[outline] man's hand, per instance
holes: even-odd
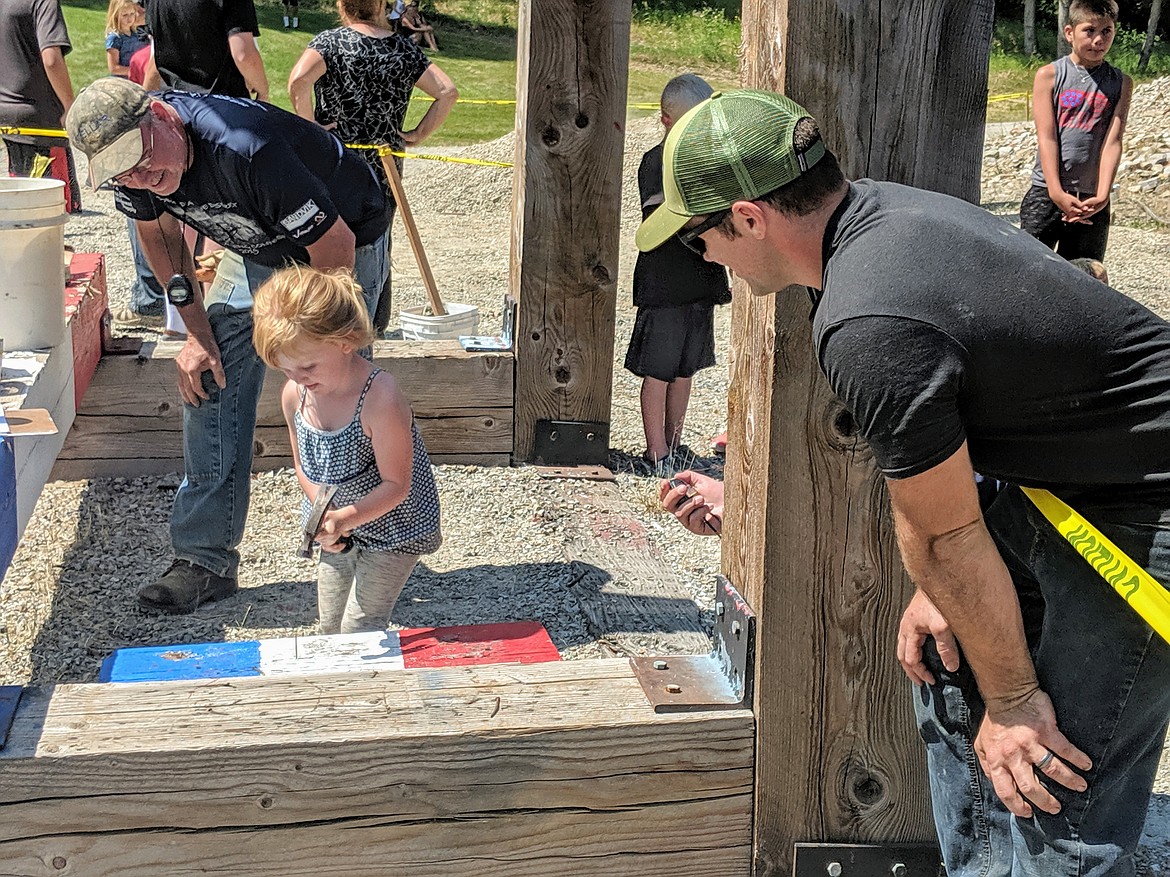
[[[195,407],[199,406],[201,401],[210,398],[208,392],[203,388],[201,375],[210,370],[217,385],[221,389],[226,388],[226,378],[220,358],[220,351],[212,339],[208,346],[204,346],[194,333],[189,333],[188,339],[176,358],[176,365],[178,369],[178,386],[180,394],[185,402]]]
[[[944,667],[952,673],[958,670],[960,662],[958,645],[946,620],[925,594],[917,589],[901,618],[897,640],[897,658],[908,678],[916,684],[934,684],[936,680],[922,660],[922,647],[928,635],[933,636]]]
[[[975,749],[985,772],[992,782],[997,795],[1012,813],[1022,818],[1030,818],[1033,813],[1032,804],[1047,813],[1056,814],[1062,809],[1060,803],[1048,790],[1037,773],[1076,792],[1083,792],[1089,787],[1085,779],[1071,769],[1070,764],[1084,771],[1092,769],[1091,759],[1068,740],[1058,728],[1052,702],[1042,690],[1037,688],[1009,706],[988,702],[985,716],[975,742]],[[1055,756],[1044,763],[1050,753]]]
[[[660,500],[664,508],[676,517],[687,530],[698,535],[717,536],[721,534],[724,499],[724,482],[688,470],[677,474],[674,479],[683,483],[678,487],[671,487],[669,481],[663,480],[660,484]]]

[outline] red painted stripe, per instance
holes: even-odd
[[[71,335],[74,355],[75,405],[79,407],[101,357],[101,321],[108,305],[104,258],[103,254],[77,253],[72,256],[69,268],[71,276],[65,287],[65,312]]]
[[[435,667],[503,663],[536,663],[560,660],[560,655],[543,626],[536,622],[515,622],[510,623],[433,628],[401,629],[399,635],[405,668]]]

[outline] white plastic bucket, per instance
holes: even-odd
[[[58,179],[0,178],[0,334],[6,350],[28,350],[54,347],[62,342],[65,328],[63,263],[65,210],[64,183]]]
[[[442,316],[424,314],[425,307],[404,308],[400,312],[400,324],[404,340],[434,340],[457,339],[462,335],[475,335],[479,321],[479,307],[463,303],[446,302],[445,306],[448,313]]]

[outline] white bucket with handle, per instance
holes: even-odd
[[[60,180],[29,178],[0,178],[0,335],[7,350],[28,350],[55,347],[63,341],[65,332],[63,263],[65,210],[64,183]]]
[[[404,339],[429,341],[436,340],[456,340],[462,335],[474,335],[478,327],[479,319],[479,308],[473,305],[455,302],[446,302],[445,309],[449,312],[442,316],[424,313],[429,309],[425,306],[400,309],[400,324]]]

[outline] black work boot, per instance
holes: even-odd
[[[167,614],[187,614],[192,612],[201,604],[222,599],[234,594],[238,587],[236,579],[217,575],[202,567],[183,560],[175,560],[165,573],[154,583],[143,587],[138,593],[139,605],[146,609]]]

